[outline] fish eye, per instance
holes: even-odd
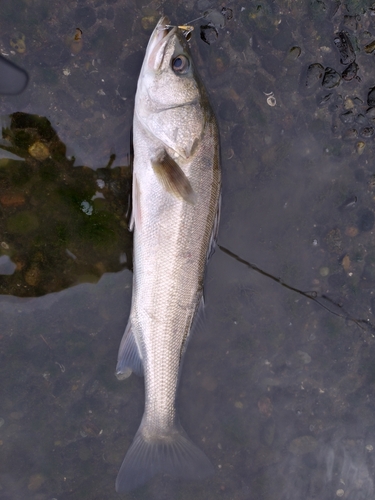
[[[172,68],[175,73],[180,74],[185,74],[188,70],[190,65],[189,61],[187,57],[183,55],[180,55],[173,59],[172,64]]]

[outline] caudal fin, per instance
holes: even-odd
[[[213,474],[214,470],[212,465],[204,453],[187,437],[182,429],[175,428],[159,437],[146,439],[143,434],[141,425],[126,455],[122,464],[116,480],[116,491],[120,493],[130,491],[142,485],[157,474],[164,473],[176,478],[187,479],[202,479]]]

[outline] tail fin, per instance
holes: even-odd
[[[145,437],[142,431],[142,423],[127,453],[122,464],[116,480],[116,491],[120,493],[131,491],[142,485],[155,475],[161,473],[166,473],[175,478],[188,479],[202,479],[215,473],[212,465],[206,456],[186,435],[182,428],[175,428],[159,437]]]

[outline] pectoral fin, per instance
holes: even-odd
[[[182,170],[173,158],[170,157],[167,152],[165,152],[156,159],[152,161],[152,167],[158,179],[167,191],[177,197],[183,199],[190,204],[195,204],[196,195],[188,179]]]

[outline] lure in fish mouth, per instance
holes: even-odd
[[[188,437],[179,422],[176,410],[176,395],[184,356],[194,321],[203,302],[202,298],[205,267],[214,247],[218,228],[221,182],[218,128],[206,92],[197,74],[186,38],[187,26],[171,27],[168,18],[163,15],[151,35],[138,81],[133,124],[134,161],[133,178],[133,209],[131,226],[134,231],[134,268],[131,312],[119,349],[116,374],[119,379],[127,378],[133,371],[145,378],[145,406],[142,421],[122,464],[116,480],[116,491],[123,492],[137,488],[158,473],[185,479],[202,479],[213,473],[213,468],[207,457]]]

